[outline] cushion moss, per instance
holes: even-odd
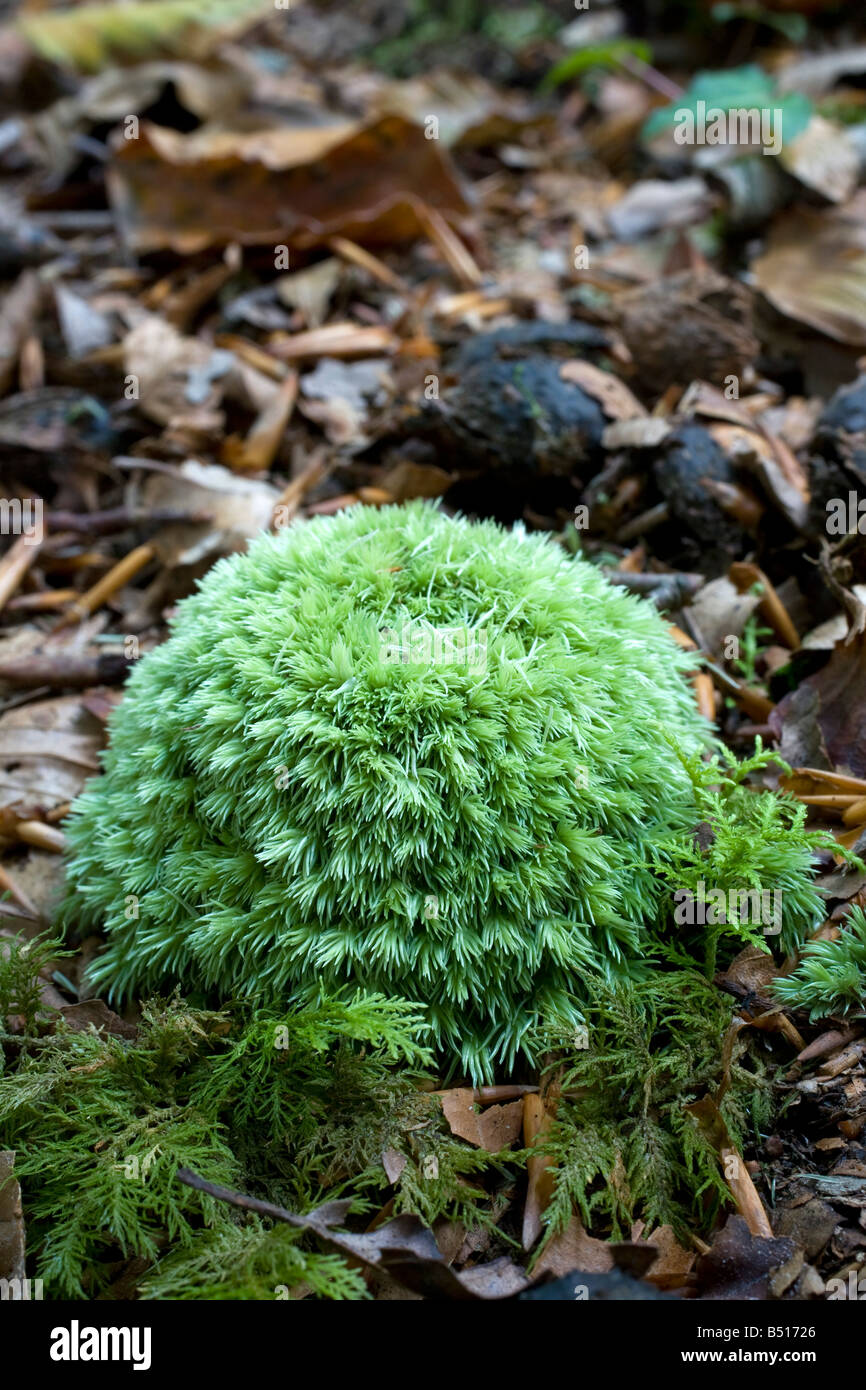
[[[694,786],[670,741],[688,758],[709,740],[684,675],[691,659],[676,648],[657,612],[545,537],[448,516],[427,503],[373,510],[360,507],[259,537],[246,553],[219,562],[178,610],[168,640],[137,665],[113,720],[103,776],[90,782],[68,821],[70,890],[63,916],[80,927],[106,929],[109,944],[91,975],[114,999],[180,982],[185,989],[304,1005],[347,984],[422,1002],[437,1039],[479,1081],[521,1051],[532,1058],[549,1021],[578,1026],[583,983],[593,974],[616,979],[643,955],[665,886],[652,868],[654,846],[694,824]],[[466,629],[477,641],[467,649],[436,649],[436,633]]]

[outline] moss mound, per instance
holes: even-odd
[[[657,845],[695,822],[693,784],[667,740],[691,756],[708,740],[682,673],[687,665],[652,606],[608,584],[596,569],[544,538],[445,515],[427,503],[372,511],[361,507],[259,538],[244,555],[219,562],[179,610],[168,641],[142,660],[112,721],[104,773],[80,797],[68,826],[71,854],[66,922],[107,930],[110,943],[91,973],[115,998],[176,983],[229,996],[307,1005],[346,984],[422,1002],[438,1039],[477,1080],[522,1052],[534,1058],[551,1027],[572,1029],[581,1022],[582,982],[592,975],[616,979],[646,952],[647,933],[665,888],[651,867]]]

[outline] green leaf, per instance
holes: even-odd
[[[573,79],[592,69],[602,67],[609,68],[618,66],[624,56],[631,55],[648,64],[652,58],[652,51],[649,45],[642,41],[626,39],[618,39],[581,49],[569,54],[553,67],[542,82],[542,88],[548,90]]]
[[[749,64],[736,69],[720,71],[703,71],[696,74],[687,90],[668,106],[653,112],[644,124],[641,137],[647,142],[672,127],[677,113],[689,110],[697,119],[699,102],[703,104],[707,113],[713,108],[727,112],[737,109],[751,109],[781,111],[785,139],[791,141],[806,128],[813,113],[813,104],[801,94],[793,93],[782,96],[776,93],[772,79],[757,65]]]

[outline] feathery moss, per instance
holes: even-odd
[[[536,1059],[546,1020],[579,1024],[582,983],[592,974],[621,979],[641,956],[664,888],[652,870],[650,847],[693,822],[693,783],[665,740],[694,755],[709,738],[683,676],[690,659],[676,649],[656,611],[542,537],[448,516],[427,503],[373,510],[358,508],[257,539],[247,553],[218,563],[179,610],[169,640],[139,663],[112,723],[104,776],[87,786],[67,827],[71,850],[66,922],[107,931],[110,944],[91,974],[116,999],[178,981],[186,989],[304,1006],[346,984],[423,1003],[436,1037],[478,1081],[520,1052]]]
[[[791,1007],[807,1009],[812,1023],[827,1016],[862,1015],[866,1012],[866,915],[861,907],[856,907],[850,912],[837,939],[809,941],[805,946],[799,966],[790,976],[776,978],[773,991],[781,1001]]]

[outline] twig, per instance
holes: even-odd
[[[210,511],[169,508],[158,508],[150,510],[140,507],[120,507],[89,513],[78,513],[61,510],[47,510],[44,515],[45,525],[52,531],[63,530],[86,535],[98,535],[107,534],[143,524],[161,525],[177,523],[182,524],[204,524],[213,521],[213,515]]]
[[[425,204],[419,213],[428,235],[459,282],[469,289],[480,287],[483,282],[483,275],[468,249],[452,229],[440,212]]]
[[[62,831],[39,821],[31,820],[18,822],[15,827],[15,833],[20,840],[35,847],[56,853],[63,853],[66,847],[66,838]]]
[[[762,589],[759,611],[761,615],[770,626],[785,647],[796,650],[800,647],[800,637],[788,612],[774,587],[763,571],[755,564],[738,562],[731,565],[729,571],[729,578],[740,593],[745,593],[753,584],[759,584]]]
[[[36,556],[40,547],[38,542],[32,541],[29,537],[19,536],[0,562],[0,610],[4,607],[17,588]]]
[[[38,687],[57,689],[66,687],[81,688],[97,685],[115,685],[123,682],[131,664],[122,654],[109,652],[95,654],[64,650],[29,655],[24,659],[0,661],[0,681],[19,689],[32,689]]]
[[[626,524],[618,531],[615,539],[618,544],[625,544],[643,535],[668,521],[670,517],[670,511],[667,502],[662,502],[642,513]]]
[[[328,244],[335,254],[350,263],[366,271],[381,283],[401,294],[408,295],[411,291],[406,282],[377,257],[354,242],[344,237],[334,236],[329,239]]]
[[[156,552],[149,543],[138,547],[128,554],[94,585],[77,600],[62,617],[53,630],[57,631],[77,621],[81,621],[100,607],[153,559]]]

